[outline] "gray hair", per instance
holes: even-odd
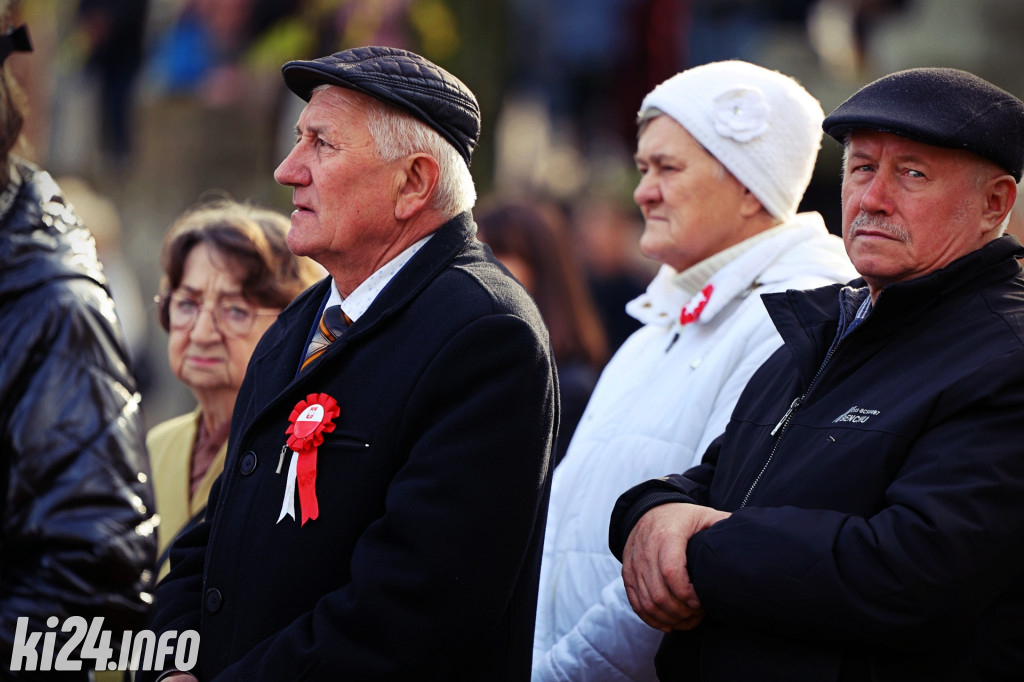
[[[435,159],[439,167],[439,182],[430,207],[449,218],[473,208],[477,198],[474,182],[464,159],[456,148],[428,125],[411,115],[370,96],[364,96],[367,106],[367,128],[376,146],[376,155],[381,161],[388,163],[415,153],[424,153]],[[313,89],[314,93],[336,86],[324,84]]]
[[[637,127],[637,133],[638,137],[646,128],[653,119],[666,114],[656,107],[649,107],[638,112],[636,123]]]

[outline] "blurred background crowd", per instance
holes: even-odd
[[[642,223],[631,196],[637,177],[633,163],[636,111],[644,94],[660,81],[689,66],[727,58],[744,59],[794,76],[830,111],[863,84],[892,71],[913,66],[953,66],[971,71],[1020,96],[1024,96],[1024,2],[1015,0],[490,0],[22,0],[19,10],[30,31],[36,52],[10,59],[31,102],[25,155],[55,175],[94,234],[137,366],[148,425],[188,410],[195,400],[167,370],[165,333],[157,326],[153,297],[159,289],[161,240],[176,216],[202,199],[221,195],[290,213],[292,192],[275,184],[271,173],[292,143],[301,102],[284,88],[279,69],[286,60],[320,56],[355,45],[386,44],[413,50],[451,70],[478,95],[483,113],[483,135],[471,168],[481,197],[479,212],[509,199],[535,208],[564,235],[582,270],[608,343],[588,344],[587,361],[599,364],[636,326],[622,309],[648,282],[656,266],[639,255],[636,245]],[[840,149],[826,140],[803,208],[821,211],[833,232],[838,230]]]

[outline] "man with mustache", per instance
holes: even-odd
[[[864,87],[825,118],[823,129],[845,147],[842,192],[843,235],[848,253],[861,278],[844,285],[766,295],[765,304],[786,344],[752,376],[723,435],[709,447],[701,464],[687,472],[638,485],[621,496],[611,519],[609,546],[623,561],[623,577],[631,604],[646,623],[667,633],[657,655],[659,679],[698,681],[908,681],[1017,679],[1024,668],[1024,544],[1024,307],[1020,242],[1003,234],[1024,164],[1024,102],[975,75],[952,69],[923,68],[896,72]]]

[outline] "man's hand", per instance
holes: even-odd
[[[708,507],[681,503],[672,503],[658,506],[645,513],[634,527],[624,548],[622,574],[628,598],[633,609],[646,624],[665,633],[673,629],[689,630],[697,626],[705,614],[689,578],[686,561],[687,543],[694,534],[731,515]]]

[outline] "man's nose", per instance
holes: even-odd
[[[281,162],[274,172],[274,179],[280,184],[286,186],[294,186],[308,184],[309,178],[308,170],[299,162],[299,145],[296,145]]]
[[[860,198],[860,206],[862,210],[870,214],[891,214],[893,210],[891,182],[882,174],[876,173],[871,179]]]

